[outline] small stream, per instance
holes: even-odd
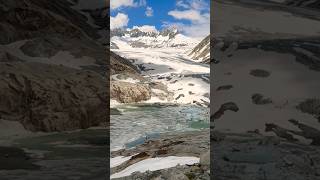
[[[111,115],[110,138],[111,142],[110,147],[111,151],[123,148],[131,148],[139,144],[142,144],[146,139],[157,138],[160,133],[182,132],[199,130],[209,128],[209,108],[207,108],[191,105],[166,105],[144,104],[140,104],[138,105],[120,105],[116,107],[121,113],[121,115]]]

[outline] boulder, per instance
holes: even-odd
[[[110,95],[111,99],[115,99],[120,102],[123,103],[132,103],[149,100],[151,97],[151,91],[148,85],[142,84],[136,84],[127,82],[117,81],[111,81],[110,86]]]

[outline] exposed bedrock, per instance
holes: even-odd
[[[96,126],[106,121],[108,112],[108,95],[106,86],[107,82],[100,74],[90,71],[77,70],[61,66],[36,63],[15,62],[13,63],[1,63],[0,68],[0,114],[2,119],[17,121],[21,122],[26,129],[33,131],[60,131],[77,129],[82,128],[88,128],[92,126]]]

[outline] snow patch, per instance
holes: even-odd
[[[116,167],[131,159],[132,156],[124,157],[126,156],[118,156],[110,159],[110,168]]]
[[[110,176],[110,179],[118,178],[128,176],[132,174],[134,172],[139,172],[154,171],[162,169],[165,169],[177,166],[178,165],[192,165],[197,163],[201,160],[197,157],[183,157],[171,156],[167,156],[169,157],[164,157],[152,158],[141,161],[130,166],[118,173],[116,173]]]

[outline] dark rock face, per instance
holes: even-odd
[[[36,37],[41,34],[48,35],[58,34],[62,34],[69,37],[79,37],[83,32],[93,38],[97,38],[100,36],[86,23],[87,19],[86,17],[70,7],[72,4],[67,1],[61,0],[54,1],[40,0],[28,0],[23,2],[15,0],[9,2],[4,0],[0,2],[1,6],[0,12],[3,18],[1,19],[0,26],[4,34],[2,35],[0,40],[0,44],[7,44],[19,40]],[[61,16],[66,19],[60,19],[55,17],[52,13]]]
[[[205,38],[195,47],[193,49],[189,55],[193,57],[191,58],[196,60],[201,58],[204,63],[210,63],[210,35],[209,35]]]
[[[115,74],[124,73],[138,74],[140,72],[137,67],[133,65],[130,61],[118,55],[113,52],[110,52],[110,63],[111,75]]]
[[[265,78],[270,76],[270,72],[269,72],[265,70],[259,69],[255,69],[250,71],[250,75],[257,77]]]
[[[217,91],[225,90],[229,90],[233,88],[233,85],[226,85],[222,86],[219,86],[217,89]]]
[[[235,112],[239,111],[239,109],[237,105],[233,102],[227,102],[229,103],[225,103],[220,106],[219,110],[214,113],[211,117],[211,119],[210,117],[211,121],[213,121],[220,118],[225,112],[225,111],[229,110]]]
[[[22,61],[20,62],[24,61],[20,59],[19,58],[7,52],[0,49],[0,63],[5,62],[15,62]]]
[[[0,145],[0,154],[1,152],[0,160],[1,164],[0,165],[0,170],[15,170],[19,169],[19,170],[23,169],[28,170],[32,170],[39,169],[40,167],[34,164],[30,158],[24,150],[14,147],[1,147]]]
[[[320,116],[320,99],[314,99],[310,98],[312,99],[307,99],[299,104],[296,108],[302,111],[302,112],[310,114],[316,116],[318,119]]]
[[[34,131],[61,131],[92,127],[106,121],[107,117],[107,90],[104,86],[107,82],[97,73],[89,71],[85,72],[61,66],[41,64],[42,63],[2,63],[0,67],[0,115],[5,119],[21,122],[26,129]]]
[[[272,103],[272,100],[269,98],[264,98],[264,96],[258,93],[254,94],[253,94],[251,98],[253,103],[257,105],[263,105]]]
[[[0,38],[0,44],[5,47],[0,53],[0,114],[4,119],[21,122],[26,129],[34,131],[60,131],[91,127],[96,126],[107,120],[108,95],[106,86],[107,81],[104,77],[107,68],[106,53],[104,46],[96,40],[101,37],[97,31],[106,27],[102,26],[99,30],[88,23],[88,18],[81,12],[72,8],[73,3],[65,0],[50,1],[44,0],[28,0],[24,1],[14,0],[10,1],[0,0],[0,13],[2,17],[0,21],[0,31],[2,35]],[[54,62],[38,63],[30,62],[32,58],[49,58],[61,51],[66,51],[76,58],[68,62],[61,59],[60,66],[51,64],[58,64]],[[10,51],[9,44],[18,42],[22,42],[21,46],[15,47],[14,51],[21,51],[27,58],[21,56],[17,57]],[[85,56],[91,58],[95,61],[82,64],[78,69],[74,69],[73,65],[77,67],[78,59]],[[90,15],[96,20],[100,18],[97,14],[108,7],[102,7],[101,11],[97,12],[91,12]],[[106,10],[104,16],[109,15]],[[67,65],[70,62],[71,66]]]
[[[266,128],[265,131],[268,132],[272,131],[273,132],[279,137],[280,137],[292,142],[294,141],[298,141],[293,135],[289,133],[287,129],[283,128],[272,123],[267,123],[265,124]]]

